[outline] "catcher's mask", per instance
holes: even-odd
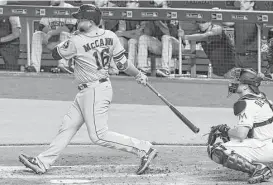
[[[240,84],[247,84],[252,91],[256,94],[260,94],[259,87],[263,78],[257,74],[257,72],[250,68],[235,68],[232,73],[231,75],[233,78],[233,80],[229,83],[228,90],[228,96],[231,96],[233,93],[237,93],[237,90]]]

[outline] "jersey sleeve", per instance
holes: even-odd
[[[239,126],[243,126],[251,128],[253,127],[255,111],[256,110],[255,105],[254,105],[250,102],[247,101],[246,104],[246,106],[244,110],[237,115],[239,120],[238,125]]]
[[[62,42],[56,46],[58,54],[63,58],[67,60],[68,60],[76,56],[77,52],[76,46],[75,45],[72,40],[68,39],[70,40],[66,40]]]

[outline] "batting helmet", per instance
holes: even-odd
[[[77,12],[72,13],[72,16],[76,19],[84,19],[91,20],[97,25],[99,25],[101,20],[102,13],[99,7],[96,6],[91,4],[85,4],[80,6]]]

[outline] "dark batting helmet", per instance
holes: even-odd
[[[99,7],[96,6],[91,4],[85,4],[80,6],[77,12],[72,13],[72,16],[76,19],[84,19],[91,20],[97,25],[99,25],[101,20],[102,13]]]
[[[235,68],[233,72],[234,81],[233,82],[229,84],[229,93],[236,93],[238,88],[239,84],[244,84],[248,85],[251,90],[256,94],[258,94],[260,93],[259,88],[260,85],[262,80],[263,80],[262,76],[260,76],[257,72],[252,69],[242,68]]]

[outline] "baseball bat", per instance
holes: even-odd
[[[165,98],[153,87],[148,83],[147,84],[147,85],[151,91],[152,91],[167,105],[177,117],[187,125],[194,133],[198,133],[200,129],[198,128],[190,121],[179,111]]]

